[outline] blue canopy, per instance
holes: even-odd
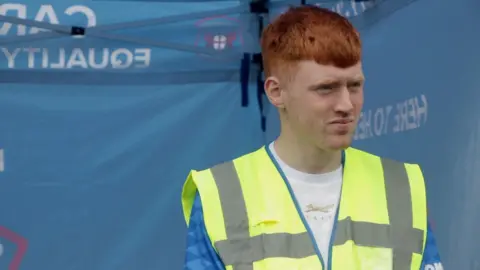
[[[291,5],[301,5],[301,0],[269,1],[265,10],[256,10],[249,1],[73,0],[52,0],[47,3],[30,0],[8,0],[0,3],[0,180],[0,269],[101,270],[182,269],[186,234],[180,202],[182,184],[189,170],[204,168],[247,152],[274,139],[278,132],[278,118],[259,88],[262,77],[258,56],[259,33],[264,25]],[[480,44],[478,1],[419,0],[341,1],[306,2],[328,7],[350,18],[362,33],[367,81],[366,104],[355,138],[355,146],[398,159],[422,164],[428,184],[431,205],[430,212],[444,264],[449,269],[478,269],[476,250],[480,250],[475,234],[480,223],[477,194],[480,190],[478,164],[479,160],[478,79],[480,56],[476,51]]]

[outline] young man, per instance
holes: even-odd
[[[423,176],[418,165],[406,164],[376,156],[350,147],[356,124],[363,105],[363,93],[364,77],[361,60],[361,45],[359,34],[347,20],[336,13],[318,7],[303,6],[289,9],[266,28],[262,37],[262,51],[266,77],[265,90],[270,102],[278,109],[281,123],[281,134],[273,143],[233,160],[202,171],[192,171],[187,178],[182,197],[185,218],[189,226],[187,255],[185,269],[196,270],[224,269],[243,270],[339,270],[360,269],[365,270],[442,269],[432,233],[428,225],[426,193]]]

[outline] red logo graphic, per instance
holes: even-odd
[[[17,251],[16,251],[12,260],[8,268],[8,270],[18,270],[22,261],[23,257],[27,251],[28,243],[27,239],[8,229],[6,227],[0,226],[0,237],[2,237],[10,241],[16,245],[17,247]]]
[[[196,26],[198,30],[199,34],[197,36],[195,43],[198,46],[204,46],[208,48],[212,49],[212,52],[227,52],[235,46],[235,45],[240,46],[243,44],[243,40],[239,21],[237,19],[225,16],[219,16],[215,17],[210,17],[197,21]],[[218,27],[218,30],[208,30],[208,27],[214,28],[215,26]]]

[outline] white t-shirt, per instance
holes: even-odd
[[[326,268],[328,264],[329,246],[335,217],[340,197],[342,181],[342,166],[334,171],[328,173],[318,174],[310,174],[299,171],[289,166],[279,158],[273,146],[274,143],[270,143],[269,149],[284,173],[286,178],[290,185],[308,224],[315,238],[315,240],[320,251]]]

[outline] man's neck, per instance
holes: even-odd
[[[330,172],[338,169],[341,164],[341,151],[325,151],[313,145],[290,138],[285,135],[280,135],[274,143],[274,148],[278,155],[286,164],[295,169],[306,173],[317,174]]]

